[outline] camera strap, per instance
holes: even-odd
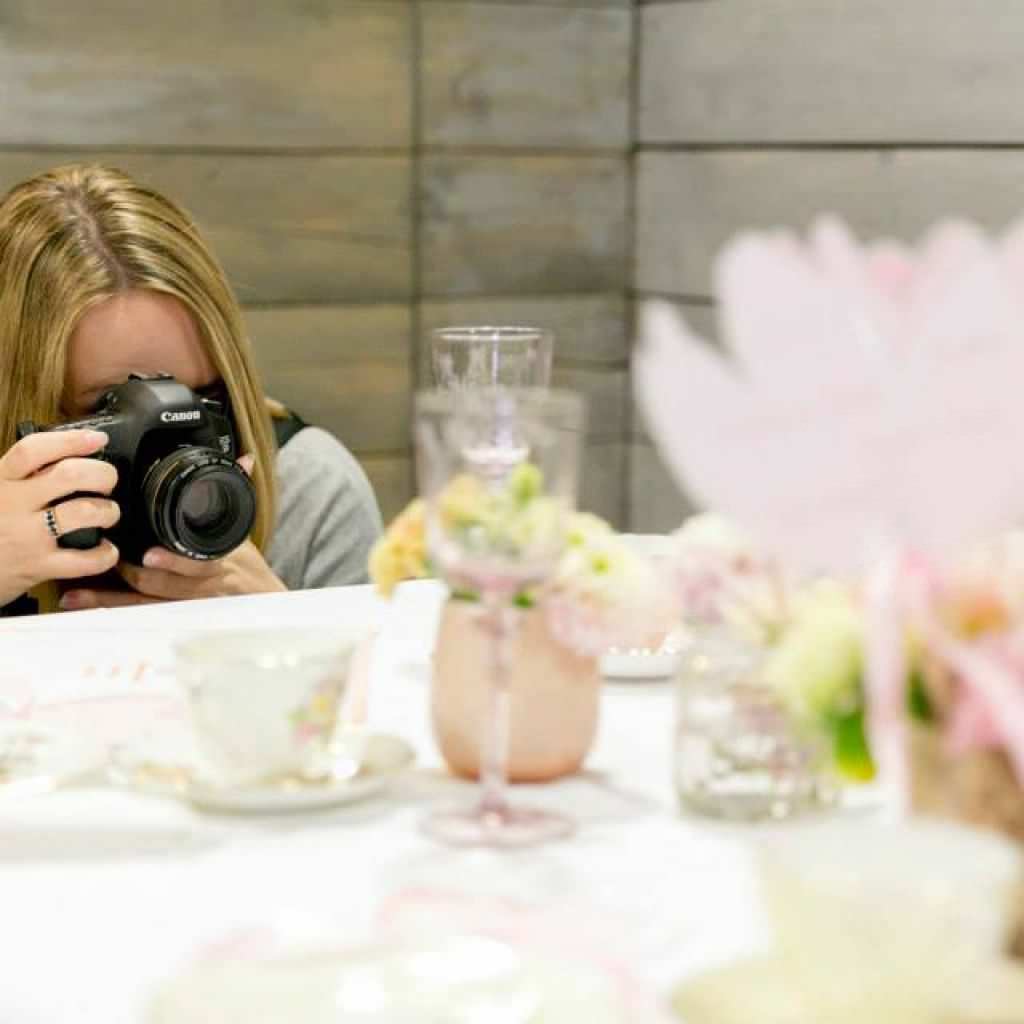
[[[308,425],[303,419],[290,410],[286,410],[286,415],[281,417],[273,416],[272,421],[277,446],[280,451],[289,441]]]

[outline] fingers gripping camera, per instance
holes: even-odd
[[[111,438],[103,451],[92,457],[113,463],[118,472],[118,483],[111,496],[122,508],[119,524],[106,533],[127,561],[140,562],[146,550],[158,545],[199,561],[223,557],[244,542],[253,527],[256,509],[255,491],[247,475],[237,465],[237,444],[227,402],[202,396],[170,376],[141,377],[133,375],[124,383],[109,390],[91,417],[46,428],[30,423],[19,424],[18,437],[45,430],[93,429],[105,432]],[[98,546],[104,533],[98,529],[82,529],[63,535],[59,542],[62,547],[84,549]]]

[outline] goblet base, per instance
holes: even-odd
[[[568,837],[575,832],[575,823],[571,818],[557,813],[536,808],[517,806],[498,809],[486,809],[477,806],[470,808],[436,811],[422,820],[421,829],[428,836],[448,845],[466,847],[514,848],[536,845]]]

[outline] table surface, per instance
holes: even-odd
[[[137,701],[168,699],[175,685],[167,669],[174,637],[206,627],[360,624],[378,631],[371,658],[368,721],[371,730],[401,735],[417,750],[416,766],[386,793],[358,804],[302,815],[244,817],[203,814],[182,802],[110,788],[89,779],[43,796],[0,800],[1,1022],[136,1024],[143,1019],[152,989],[200,953],[254,934],[303,939],[326,934],[355,941],[373,934],[384,918],[423,903],[429,919],[513,907],[542,928],[561,920],[576,940],[626,968],[640,986],[662,994],[685,973],[756,946],[762,934],[751,865],[752,832],[686,819],[677,812],[671,779],[673,700],[668,682],[605,683],[598,738],[582,775],[546,786],[515,787],[514,797],[569,811],[581,824],[572,840],[525,852],[449,851],[421,835],[416,824],[430,804],[453,797],[470,800],[474,788],[445,775],[430,733],[428,710],[429,655],[444,591],[432,582],[404,584],[390,603],[361,587],[10,620],[0,627],[0,710],[9,715],[58,716],[102,735],[111,694],[133,695]]]

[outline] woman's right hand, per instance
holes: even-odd
[[[104,448],[109,436],[99,431],[71,430],[35,433],[14,444],[0,460],[0,608],[42,582],[99,575],[115,567],[119,556],[116,549],[107,539],[90,551],[59,548],[47,525],[46,509],[52,506],[60,535],[85,527],[111,528],[118,520],[121,512],[115,502],[99,496],[68,498],[71,494],[109,495],[117,483],[117,472],[111,464],[87,457]]]

